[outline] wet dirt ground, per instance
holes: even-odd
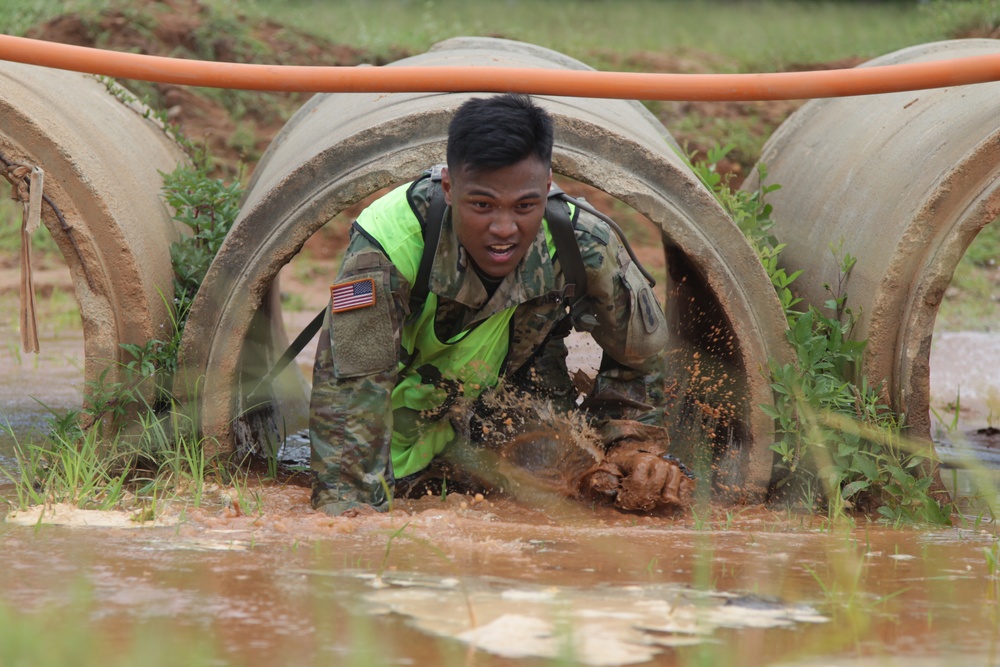
[[[304,486],[263,484],[241,489],[216,489],[202,507],[176,506],[161,509],[176,525],[140,528],[0,524],[6,567],[0,570],[0,616],[9,615],[15,631],[33,632],[49,623],[90,637],[85,650],[73,652],[75,664],[96,664],[167,640],[182,664],[393,664],[498,665],[573,664],[740,665],[1000,665],[1000,583],[996,569],[996,523],[972,506],[954,528],[929,531],[895,530],[858,520],[856,526],[830,527],[822,516],[761,508],[700,507],[678,518],[647,517],[554,500],[537,507],[453,495],[398,502],[390,514],[333,519],[311,511]],[[44,336],[38,362],[8,346],[0,356],[4,380],[0,395],[7,419],[22,438],[45,412],[30,396],[63,410],[80,404],[82,342],[64,332]],[[980,349],[996,341],[958,335],[941,337],[951,345],[935,346],[933,383],[948,396],[952,374],[963,382],[963,418],[973,418],[972,385],[988,396],[990,375],[960,365],[979,353],[959,354],[963,340]],[[233,499],[248,494],[250,511],[235,512]],[[11,496],[12,486],[0,481],[0,495]]]

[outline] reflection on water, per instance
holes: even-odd
[[[668,647],[690,646],[712,640],[713,633],[720,628],[792,628],[801,623],[823,623],[829,620],[807,605],[787,605],[778,601],[757,596],[697,590],[679,584],[605,585],[593,587],[547,586],[479,577],[466,582],[454,577],[441,579],[396,574],[372,578],[376,590],[364,597],[378,614],[396,613],[412,618],[416,626],[432,635],[457,639],[476,648],[504,657],[558,657],[571,653],[583,665],[619,665],[648,662]]]

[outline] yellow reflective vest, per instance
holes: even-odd
[[[447,340],[439,340],[434,325],[438,301],[436,293],[430,292],[418,314],[413,312],[403,328],[401,343],[409,358],[399,364],[399,379],[392,392],[393,426],[391,454],[394,477],[398,479],[423,469],[455,439],[455,432],[448,418],[452,407],[467,407],[486,389],[496,385],[509,348],[510,322],[516,306],[505,309]],[[376,218],[359,218],[357,224],[380,244],[401,275],[412,285],[415,280],[424,250],[423,235],[420,222],[409,206],[385,206],[381,211],[394,211],[393,215],[382,215]],[[556,250],[546,221],[542,221],[550,258]],[[407,188],[398,188],[385,197],[406,197]]]

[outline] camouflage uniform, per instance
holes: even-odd
[[[407,186],[407,199],[388,195],[364,211],[355,224],[336,284],[374,277],[375,305],[346,313],[332,313],[329,306],[315,361],[310,420],[310,433],[314,476],[313,507],[335,515],[363,503],[385,511],[394,483],[394,435],[418,428],[429,419],[445,419],[444,411],[417,413],[411,410],[393,410],[393,390],[414,370],[406,363],[411,355],[402,344],[406,328],[419,313],[410,313],[410,284],[380,243],[363,230],[365,221],[389,206],[409,208],[393,210],[393,215],[427,215],[430,180],[425,178]],[[508,347],[499,374],[505,377],[533,377],[554,398],[569,406],[575,397],[565,367],[565,347],[556,327],[567,315],[564,280],[558,257],[553,258],[543,227],[518,267],[503,279],[491,297],[455,235],[447,208],[430,278],[430,291],[437,301],[432,327],[442,341],[477,327],[511,306]],[[655,409],[613,414],[660,426],[662,416],[664,359],[668,327],[647,283],[614,232],[604,222],[580,210],[575,232],[589,281],[584,305],[594,325],[591,334],[605,353],[594,392],[609,389]],[[422,246],[422,236],[407,241]],[[471,392],[459,383],[459,391]]]

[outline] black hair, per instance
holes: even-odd
[[[447,161],[450,170],[489,171],[515,164],[533,155],[547,165],[551,162],[553,139],[553,122],[547,111],[522,94],[503,94],[489,98],[472,98],[463,103],[454,114],[449,127],[447,151]]]

